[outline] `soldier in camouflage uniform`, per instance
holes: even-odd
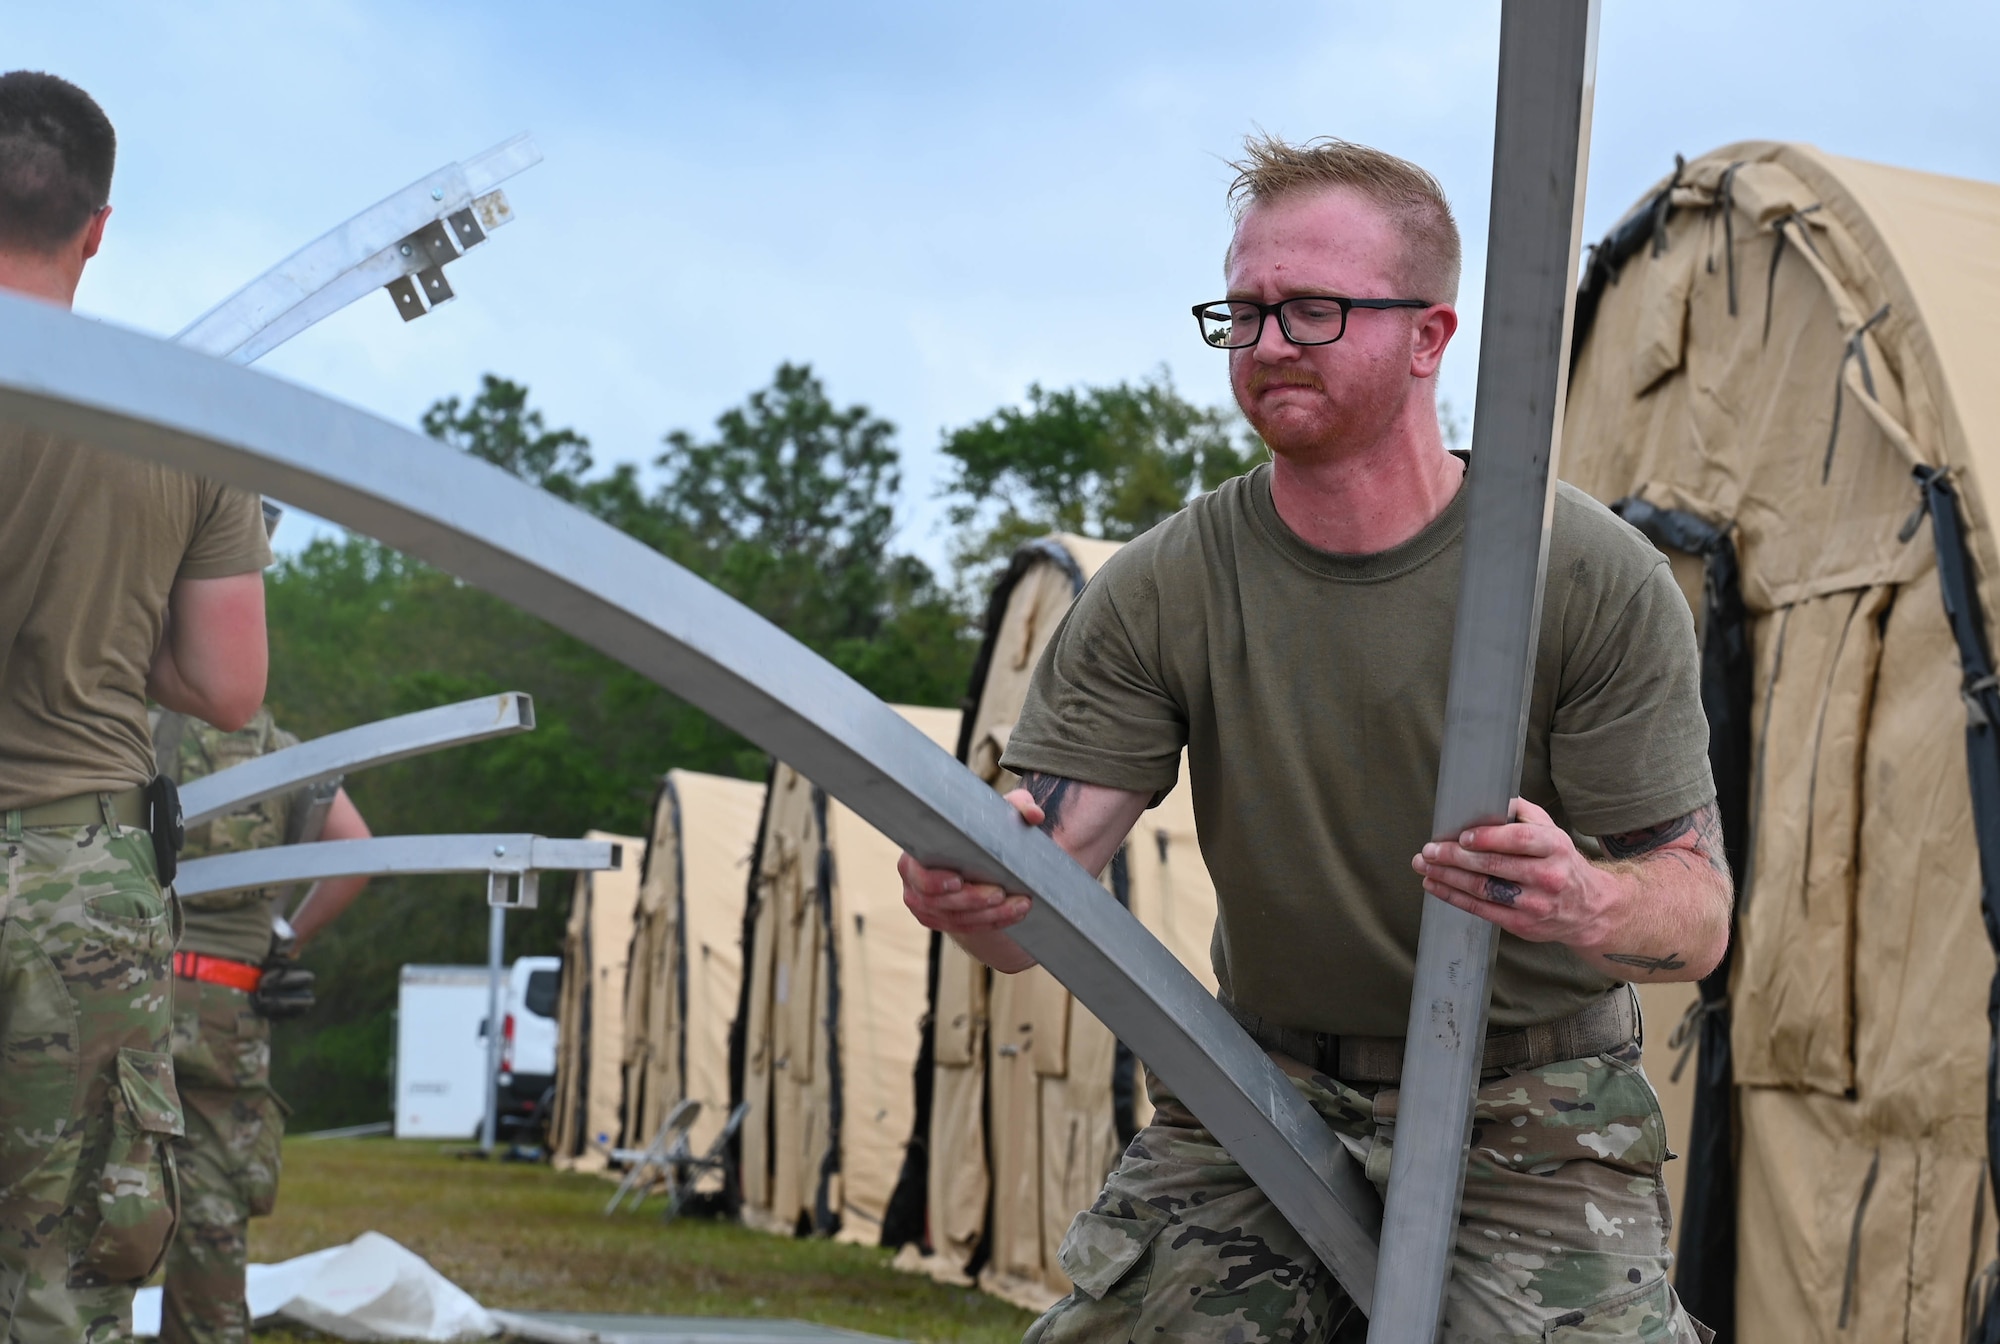
[[[1476,1116],[1440,1337],[1447,1344],[1578,1340],[1693,1343],[1703,1336],[1672,1293],[1661,1112],[1638,1061],[1633,980],[1696,980],[1722,958],[1732,891],[1714,800],[1691,614],[1661,554],[1601,504],[1563,485],[1553,503],[1533,686],[1512,819],[1441,839],[1432,835],[1467,521],[1466,460],[1444,448],[1435,381],[1456,324],[1459,238],[1440,184],[1416,165],[1340,140],[1296,146],[1259,136],[1237,166],[1235,232],[1224,262],[1228,297],[1196,307],[1202,338],[1227,356],[1232,391],[1272,459],[1195,500],[1108,558],[1048,640],[1000,763],[1023,784],[1008,799],[1088,871],[1103,870],[1146,810],[1186,774],[1218,909],[1211,955],[1221,1000],[1382,1188],[1387,1187],[1423,908],[1440,899],[1499,927]],[[1351,1300],[1190,1111],[1154,1082],[1157,1110],[1058,1252],[1075,1288],[1030,1330],[1030,1344],[1361,1339],[1366,1328]],[[1029,912],[1031,899],[903,856],[906,903],[920,920],[1003,973],[1034,964],[1005,931]]]
[[[70,1344],[128,1336],[133,1289],[159,1264],[177,1213],[171,1140],[183,1127],[168,1052],[171,955],[178,915],[160,881],[172,854],[169,807],[148,797],[154,768],[145,712],[147,696],[223,723],[244,723],[263,696],[266,657],[261,569],[270,559],[257,498],[73,439],[0,423],[0,931],[0,1338],[11,1344]],[[116,134],[85,92],[45,73],[0,74],[0,287],[66,308],[107,224]]]
[[[175,1147],[182,1192],[182,1216],[167,1257],[162,1329],[164,1344],[246,1344],[251,1324],[245,1299],[248,1219],[273,1211],[279,1178],[284,1107],[270,1085],[270,1018],[298,1015],[311,1007],[310,974],[292,963],[289,934],[274,934],[279,891],[258,888],[185,899],[185,929],[175,959],[172,1053],[187,1124]],[[311,790],[298,790],[213,820],[188,832],[185,855],[190,858],[259,848],[307,839],[360,839],[369,833],[343,791],[334,793],[318,836],[303,834],[313,803]],[[175,714],[157,717],[154,733],[161,771],[182,784],[297,742],[262,709],[244,729],[230,734]],[[366,879],[342,879],[318,884],[299,909],[316,930],[353,900]]]

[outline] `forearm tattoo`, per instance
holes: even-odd
[[[1661,850],[1683,837],[1692,836],[1692,844],[1670,851],[1677,856],[1692,852],[1706,861],[1713,870],[1726,878],[1729,873],[1718,809],[1715,803],[1711,802],[1690,813],[1659,824],[1628,832],[1599,837],[1607,855],[1614,860],[1636,859]]]
[[[1059,827],[1064,807],[1073,792],[1074,780],[1031,771],[1022,777],[1022,784],[1041,807],[1045,815],[1039,829],[1053,836]]]

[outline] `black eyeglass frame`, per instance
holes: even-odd
[[[1261,339],[1266,321],[1273,315],[1277,317],[1281,332],[1289,343],[1300,347],[1330,345],[1343,338],[1351,311],[1355,309],[1380,310],[1406,308],[1428,308],[1434,306],[1430,301],[1415,299],[1356,299],[1330,295],[1297,295],[1269,304],[1247,299],[1228,299],[1198,303],[1191,309],[1207,348],[1228,350],[1253,348]],[[1341,310],[1340,331],[1326,340],[1303,341],[1293,335],[1284,311],[1287,306],[1299,302],[1335,303]],[[1235,305],[1254,307],[1259,311],[1254,335],[1247,341],[1216,345],[1207,340],[1204,315],[1208,310]]]

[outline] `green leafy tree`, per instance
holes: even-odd
[[[489,373],[483,376],[481,391],[467,404],[454,394],[433,404],[421,417],[421,427],[432,437],[489,462],[566,498],[574,497],[579,483],[593,465],[587,438],[568,428],[548,430],[541,412],[527,407],[528,387]]]
[[[1233,412],[1195,405],[1181,396],[1164,370],[1143,382],[1050,391],[1031,385],[1025,407],[1008,407],[946,435],[941,449],[954,466],[945,490],[953,523],[966,530],[953,555],[962,572],[981,587],[991,567],[1027,539],[1058,530],[1117,540],[1130,539],[1174,513],[1197,495],[1262,461],[1264,449]]]

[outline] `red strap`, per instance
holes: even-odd
[[[220,985],[245,992],[257,990],[262,974],[261,968],[251,964],[197,953],[177,951],[174,955],[174,972],[179,977]]]

